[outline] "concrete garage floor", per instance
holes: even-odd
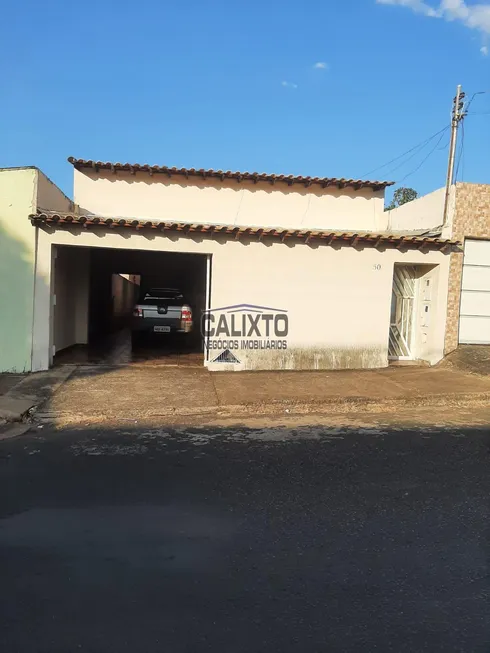
[[[490,516],[489,429],[449,428],[332,428],[324,427],[215,428],[161,427],[136,428],[82,428],[53,431],[47,428],[20,438],[0,442],[0,615],[0,650],[4,653],[87,651],[94,653],[213,652],[253,653],[356,652],[456,652],[487,653],[490,636],[490,583],[488,575],[488,525]]]
[[[195,338],[191,341],[178,336],[159,338],[148,338],[145,343],[133,350],[131,340],[131,333],[129,329],[122,329],[90,345],[76,345],[60,351],[55,357],[55,365],[129,365],[135,363],[139,365],[164,365],[189,367],[198,366],[203,366],[204,357],[202,351],[199,351],[200,343]]]

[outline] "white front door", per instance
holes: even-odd
[[[394,269],[390,323],[388,357],[393,360],[413,359],[413,352],[415,300],[416,284],[416,270],[414,266],[409,266],[395,265]]]

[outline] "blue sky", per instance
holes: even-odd
[[[72,3],[60,0],[7,0],[2,6],[0,45],[3,72],[0,111],[0,167],[37,165],[70,196],[73,176],[67,157],[237,170],[325,176],[362,177],[449,124],[450,105],[457,84],[462,83],[467,95],[490,89],[490,1],[446,0],[310,0],[302,4],[288,0],[188,2],[103,0]],[[464,154],[459,169],[459,179],[490,184],[490,93],[476,97],[465,122]],[[403,181],[423,194],[444,185],[448,138],[444,137],[423,166]],[[419,165],[438,140],[393,172],[395,163],[366,176],[400,180]]]

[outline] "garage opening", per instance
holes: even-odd
[[[200,316],[209,306],[210,283],[210,259],[207,255],[167,252],[155,252],[69,246],[57,246],[53,254],[53,307],[51,325],[53,364],[98,364],[113,365],[146,364],[200,366],[204,363],[203,342],[200,332]]]

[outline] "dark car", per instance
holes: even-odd
[[[163,335],[175,333],[188,334],[193,330],[192,310],[180,290],[171,288],[153,288],[143,294],[133,310],[132,325],[131,324],[133,341],[139,341],[144,334],[159,334]]]

